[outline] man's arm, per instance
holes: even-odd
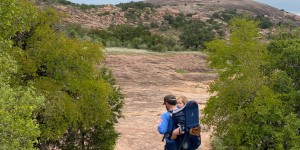
[[[167,133],[168,129],[168,124],[170,117],[168,113],[165,113],[161,115],[161,120],[159,125],[158,126],[158,131],[160,134],[164,134]]]

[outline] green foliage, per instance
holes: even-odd
[[[158,28],[159,27],[159,23],[154,21],[150,22],[150,27],[153,28]]]
[[[106,11],[100,14],[97,15],[99,16],[106,16],[110,14],[110,12],[108,11]]]
[[[293,80],[294,86],[298,91],[300,87],[299,82],[300,84],[300,74],[298,70],[300,69],[300,62],[299,64],[300,56],[300,39],[291,39],[289,40],[275,40],[271,42],[268,48],[271,53],[274,67],[275,69],[275,67],[286,72]]]
[[[293,85],[293,80],[288,76],[286,72],[278,70],[276,71],[274,71],[271,75],[270,82],[270,86],[273,88],[271,89],[277,93],[288,93],[292,92],[294,88]]]
[[[239,18],[243,15],[237,13],[236,10],[224,10],[226,11],[217,12],[212,15],[213,19],[214,18],[220,19],[226,22],[228,22],[232,19],[235,18]]]
[[[118,7],[119,7],[124,11],[128,10],[129,8],[136,9],[143,9],[147,7],[152,8],[157,7],[159,6],[154,6],[154,5],[149,3],[145,3],[141,1],[139,2],[134,2],[132,1],[128,3],[122,3],[115,5]]]
[[[184,14],[182,13],[181,13],[177,16],[175,16],[175,17],[169,14],[167,14],[164,16],[163,16],[166,21],[168,21],[169,25],[170,25],[176,29],[179,28],[184,27],[187,23],[188,22]]]
[[[81,149],[85,149],[89,147],[95,149],[113,149],[117,135],[113,126],[119,117],[122,117],[121,110],[123,103],[123,98],[119,88],[115,86],[111,72],[102,70],[100,73],[95,67],[103,58],[102,45],[91,42],[68,38],[63,34],[53,29],[61,17],[52,9],[45,8],[38,10],[35,6],[28,5],[28,10],[32,7],[36,14],[33,19],[24,20],[20,18],[14,21],[3,19],[8,24],[1,24],[1,28],[9,30],[1,34],[1,48],[5,53],[1,53],[1,69],[4,69],[0,75],[1,90],[0,103],[1,118],[5,118],[0,124],[2,133],[0,142],[3,149],[32,149],[35,143],[39,149],[47,148],[48,144],[62,148]],[[8,27],[9,23],[21,21],[20,25]],[[25,2],[20,5],[16,4],[17,8],[25,12],[21,6],[27,7]],[[10,12],[6,9],[7,16],[14,11],[14,7]],[[2,41],[9,41],[11,37],[13,45]],[[30,18],[30,14],[26,13],[25,17]],[[46,101],[42,104],[44,98],[38,95],[43,95]],[[19,71],[15,72],[17,66],[19,67]],[[19,61],[14,61],[10,58],[14,58]],[[64,143],[59,143],[62,141],[67,141]],[[34,88],[37,94],[32,89]]]
[[[213,150],[225,150],[229,148],[226,146],[224,146],[224,144],[222,140],[218,138],[214,137],[212,140],[211,145]]]
[[[158,43],[160,44],[156,44],[150,47],[150,49],[154,51],[161,52],[167,51],[167,47],[162,44]]]
[[[129,20],[134,21],[136,21],[140,18],[141,14],[138,10],[134,9],[129,9],[129,10],[125,12],[124,17]]]
[[[10,38],[17,32],[22,32],[28,30],[29,30],[31,24],[34,20],[37,14],[36,13],[36,8],[31,5],[33,5],[32,1],[22,0],[1,0],[0,5],[0,23],[1,21],[0,28],[1,32],[0,33],[0,39],[1,43],[0,44],[4,42]]]
[[[209,23],[208,28],[209,29],[214,32],[218,34],[214,34],[218,37],[221,38],[223,38],[225,34],[224,32],[224,28],[222,24],[220,23],[219,23],[211,18],[211,20],[210,18],[207,22]]]
[[[68,5],[75,4],[67,0],[57,0],[58,3],[64,5]]]
[[[36,119],[32,119],[37,115],[33,113],[39,105],[43,103],[44,99],[43,97],[35,93],[34,89],[30,86],[31,87],[21,86],[11,86],[11,80],[13,75],[17,73],[17,65],[15,60],[10,56],[5,53],[1,52],[0,55],[0,90],[0,115],[1,119],[0,124],[0,129],[1,133],[0,138],[0,149],[33,149],[34,143],[37,143],[37,139],[40,135],[40,131],[39,126]]]
[[[282,40],[299,39],[300,37],[300,29],[299,27],[297,28],[290,25],[280,25],[276,27],[276,32],[273,34],[272,34],[271,38],[274,40]]]
[[[179,36],[180,40],[185,48],[200,49],[204,48],[205,46],[205,42],[211,41],[214,37],[214,36],[211,31],[207,28],[206,28],[205,24],[201,21],[193,21],[184,28],[182,32]]]
[[[88,10],[94,8],[100,8],[105,6],[103,5],[92,5],[82,4],[74,3],[70,1],[66,0],[37,0],[35,1],[45,3],[49,5],[57,4],[66,5],[70,5],[76,7],[77,7],[82,10]]]
[[[32,6],[32,2],[20,0],[19,1],[11,0],[5,0],[0,2],[0,31],[1,29],[0,38],[0,92],[0,131],[1,131],[0,138],[0,149],[33,149],[34,144],[37,143],[37,139],[40,135],[40,130],[37,122],[34,118],[36,114],[34,113],[37,107],[43,103],[44,99],[43,97],[35,93],[35,90],[30,86],[24,86],[16,84],[13,79],[13,76],[18,73],[18,69],[17,62],[13,56],[7,53],[14,49],[11,40],[15,33],[28,31],[32,22],[35,20],[37,13],[35,12],[36,8]]]
[[[262,15],[257,15],[254,19],[258,21],[259,21],[259,27],[263,29],[265,29],[269,28],[273,26],[273,24],[270,19],[271,18],[268,18]]]
[[[68,24],[64,26],[63,25],[62,29],[69,38],[75,38],[79,39],[84,37],[88,35],[89,34],[89,30],[81,27],[80,25],[76,24]],[[91,36],[93,36],[94,31],[96,30],[91,30],[91,34],[92,34]]]
[[[271,74],[265,72],[265,66],[274,62],[269,56],[265,45],[259,41],[258,28],[258,23],[245,18],[240,19],[233,19],[230,26],[231,34],[228,41],[222,40],[215,40],[207,44],[209,56],[210,65],[218,70],[220,76],[210,87],[210,92],[215,93],[209,100],[204,110],[204,117],[202,121],[207,124],[214,127],[214,133],[217,139],[222,140],[214,145],[225,149],[297,149],[300,145],[299,140],[300,136],[298,132],[299,124],[299,119],[296,115],[295,108],[298,94],[294,93],[293,85],[294,83],[289,73],[272,68]]]
[[[32,119],[33,115],[33,111],[43,102],[44,98],[36,95],[32,88],[25,88],[19,87],[15,88],[10,86],[9,84],[5,83],[4,78],[0,77],[0,86],[1,84],[0,91],[1,92],[0,99],[0,115],[1,119],[0,124],[0,129],[1,133],[0,138],[0,149],[34,149],[33,145],[37,143],[37,139],[40,135],[39,125],[35,119]]]
[[[90,37],[93,42],[97,42],[102,43],[106,46],[110,46],[111,47],[115,46],[142,49],[150,49],[156,51],[162,51],[173,50],[176,43],[175,39],[171,38],[166,38],[160,35],[153,34],[148,30],[142,26],[135,27],[127,25],[113,25],[108,28],[108,30],[101,30],[97,29],[91,30],[84,29],[77,25],[71,25],[65,27],[67,35],[73,38],[79,38]],[[174,48],[177,50],[184,50],[184,47],[178,46]]]
[[[113,124],[106,124],[105,126],[101,127],[93,127],[95,128],[89,130],[87,133],[83,133],[79,134],[77,132],[69,131],[68,132],[67,136],[64,137],[62,144],[59,144],[62,149],[79,150],[85,149],[98,150],[113,150],[116,142],[115,139],[116,139],[118,135],[115,130]],[[78,147],[78,142],[81,138],[82,140],[82,135],[89,137],[89,142],[84,145],[86,146],[82,147]],[[82,142],[81,145],[83,145]]]
[[[124,98],[122,93],[120,87],[116,86],[116,82],[111,70],[105,66],[100,69],[99,77],[101,77],[111,85],[113,91],[111,95],[109,95],[109,99],[108,101],[110,108],[112,112],[111,122],[117,122],[117,118],[123,117],[121,110],[124,104],[123,100]],[[107,127],[105,128],[109,128],[111,127]]]
[[[273,78],[273,86],[278,92],[283,93],[280,98],[284,101],[286,105],[286,109],[291,112],[297,113],[299,118],[300,114],[299,98],[300,82],[299,65],[300,53],[300,44],[299,46],[300,39],[291,36],[289,40],[285,35],[282,39],[272,41],[269,46],[268,49],[272,57],[269,67],[275,70],[280,70],[279,74]]]
[[[110,26],[108,30],[108,31],[112,32],[112,36],[119,39],[119,40],[123,42],[126,41],[132,40],[137,37],[146,36],[151,34],[150,32],[143,27],[142,26],[134,27],[127,25],[117,25],[115,26]]]
[[[64,135],[66,130],[68,130],[86,132],[93,126],[101,126],[105,125],[106,121],[110,116],[110,110],[108,106],[108,98],[111,92],[111,89],[106,81],[100,78],[96,79],[93,78],[94,74],[93,64],[97,63],[104,57],[100,47],[96,44],[67,39],[64,35],[55,33],[47,24],[42,24],[35,27],[34,34],[27,39],[28,48],[26,50],[27,55],[33,63],[29,66],[22,66],[26,69],[32,65],[37,67],[29,72],[23,72],[23,74],[34,77],[35,85],[47,98],[47,107],[41,108],[41,112],[42,117],[39,119],[41,126],[42,133],[41,138],[45,140],[49,139],[54,140],[58,139]]]
[[[101,8],[105,6],[103,5],[94,5],[80,4],[75,4],[75,6],[80,8],[82,10],[87,10],[95,8]]]

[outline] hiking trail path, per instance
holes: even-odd
[[[190,99],[194,99],[198,102],[201,113],[209,96],[208,90],[209,82],[210,84],[217,75],[207,67],[206,56],[198,52],[176,52],[161,53],[149,52],[141,50],[126,50],[119,48],[108,48],[105,57],[105,64],[112,69],[118,85],[120,86],[125,98],[125,103],[123,109],[124,118],[120,118],[118,123],[115,126],[118,133],[120,134],[115,147],[115,150],[162,150],[164,145],[162,141],[162,135],[159,134],[157,130],[157,126],[160,120],[160,115],[166,111],[164,105],[162,105],[164,96],[167,94],[173,94],[178,97],[183,95]],[[210,141],[211,130],[202,125],[202,130],[201,135],[202,143],[198,150],[211,150]]]

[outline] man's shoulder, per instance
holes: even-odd
[[[170,114],[171,112],[172,111],[167,111],[162,114]]]
[[[165,112],[161,115],[161,118],[165,119],[169,119],[170,117],[171,112],[167,111]]]

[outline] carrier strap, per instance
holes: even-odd
[[[186,133],[184,138],[179,147],[178,150],[180,150],[184,143],[188,135],[186,134],[188,133]]]

